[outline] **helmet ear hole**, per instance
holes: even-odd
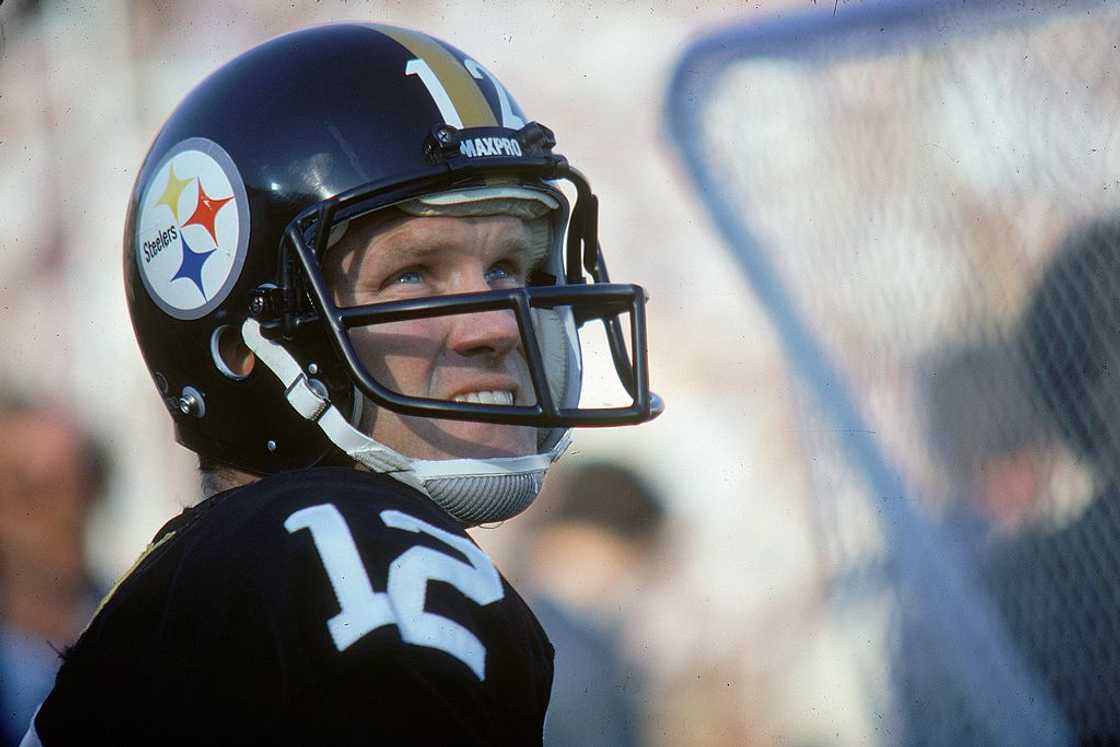
[[[210,347],[213,362],[218,371],[228,378],[237,381],[245,380],[252,371],[255,365],[255,355],[244,342],[238,330],[230,325],[223,325],[216,328],[211,336]]]

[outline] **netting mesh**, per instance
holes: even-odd
[[[766,272],[752,278],[787,339],[807,331],[809,352],[790,342],[793,365],[806,376],[805,445],[828,572],[840,608],[867,607],[879,622],[879,652],[891,672],[882,691],[870,693],[892,713],[903,742],[945,744],[1007,742],[1025,735],[1007,720],[1028,712],[1057,741],[1120,735],[1120,365],[1120,92],[1116,76],[1120,31],[1119,11],[1104,3],[949,3],[901,12],[864,9],[861,22],[774,27],[769,35],[743,35],[743,49],[721,70],[695,118],[700,146],[691,154],[716,188],[711,194],[745,229],[733,241],[749,266],[757,254],[789,307],[768,297]],[[968,669],[991,652],[990,642],[1020,690],[984,692],[985,673]],[[962,638],[945,629],[958,611],[930,617],[939,603],[984,610]],[[879,459],[897,479],[902,495],[887,495],[867,465]],[[829,403],[847,401],[867,432],[852,435]],[[906,520],[929,542],[916,547],[898,526]],[[929,579],[951,575],[943,600]],[[948,651],[982,645],[986,651]]]

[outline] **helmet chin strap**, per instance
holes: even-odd
[[[242,336],[249,349],[284,384],[288,403],[303,417],[316,423],[331,442],[357,462],[374,471],[389,475],[424,494],[467,526],[506,520],[527,508],[541,488],[546,471],[567,449],[571,441],[570,431],[548,452],[516,457],[473,459],[425,460],[412,459],[384,445],[353,427],[331,402],[313,389],[299,364],[283,346],[261,335],[259,322],[249,317],[242,326]]]

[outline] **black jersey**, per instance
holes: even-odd
[[[458,524],[423,496],[390,478],[349,469],[325,468],[275,476],[213,497],[168,522],[66,655],[55,686],[33,723],[42,745],[154,743],[308,745],[397,743],[480,744],[539,744],[552,680],[553,650],[535,616]]]

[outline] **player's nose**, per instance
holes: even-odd
[[[504,356],[517,348],[520,343],[520,331],[513,311],[503,310],[455,315],[452,319],[448,343],[450,348],[459,355],[468,356],[487,354],[497,357]]]
[[[512,310],[498,310],[494,311],[452,315],[448,343],[450,348],[459,355],[470,356],[485,354],[501,357],[516,349],[520,345],[521,339],[520,332],[516,317]],[[492,290],[483,273],[471,273],[470,277],[465,280],[456,291],[462,293],[480,292]]]

